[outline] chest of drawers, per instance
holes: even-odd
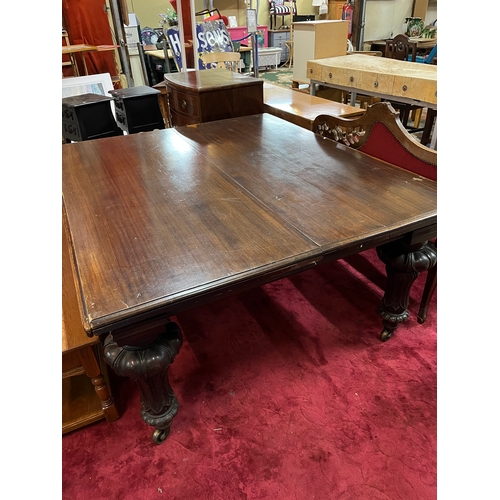
[[[284,43],[290,40],[290,30],[269,30],[269,47],[277,47],[281,48],[280,62],[284,62],[288,59],[289,51],[288,46]]]
[[[210,69],[184,72],[179,73],[165,74],[169,109],[170,122],[172,126],[179,126],[263,113],[263,80],[243,75],[224,69]]]

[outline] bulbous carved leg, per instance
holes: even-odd
[[[409,316],[408,309],[410,288],[413,283],[420,273],[436,265],[437,255],[435,246],[429,242],[422,244],[410,246],[400,241],[396,241],[376,248],[380,259],[386,264],[387,280],[387,285],[385,293],[378,311],[382,318],[383,328],[380,338],[383,342],[389,340],[401,322],[406,321]]]
[[[182,335],[179,326],[173,322],[168,322],[164,331],[152,343],[140,347],[126,346],[120,347],[114,340],[111,334],[104,341],[104,353],[106,362],[112,367],[116,374],[132,378],[137,383],[140,390],[142,407],[141,412],[144,421],[155,428],[152,439],[157,444],[161,444],[169,434],[172,421],[178,410],[178,401],[170,385],[168,378],[168,369],[182,346]]]

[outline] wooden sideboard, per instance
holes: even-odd
[[[179,126],[262,113],[264,112],[263,95],[263,80],[257,78],[241,75],[235,72],[224,69],[213,69],[209,70],[200,70],[169,74],[165,75],[169,108],[170,126]]]

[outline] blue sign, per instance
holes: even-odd
[[[216,20],[203,22],[196,25],[196,32],[198,44],[198,69],[207,69],[201,60],[201,56],[206,53],[217,52],[230,52],[234,51],[233,44],[229,33],[224,23],[220,18]],[[178,71],[182,70],[181,49],[181,44],[178,26],[168,28],[167,33],[168,42],[176,64]]]

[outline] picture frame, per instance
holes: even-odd
[[[113,90],[113,86],[110,74],[107,73],[93,75],[62,78],[62,98],[85,94],[88,93],[109,96],[109,91]]]

